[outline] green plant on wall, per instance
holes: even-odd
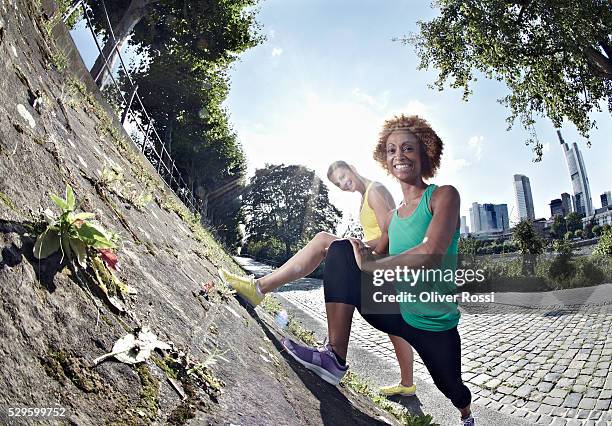
[[[46,229],[38,236],[34,248],[34,254],[36,258],[43,259],[60,250],[62,254],[62,261],[64,256],[70,261],[75,260],[81,267],[86,268],[87,262],[88,250],[103,250],[116,248],[113,238],[106,230],[96,223],[91,221],[96,215],[87,212],[75,213],[76,201],[72,188],[68,185],[66,189],[65,200],[53,194],[50,196],[53,202],[59,207],[61,212],[59,217],[49,210],[44,211],[44,216],[47,223]]]

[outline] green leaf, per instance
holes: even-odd
[[[63,210],[69,210],[69,207],[65,200],[64,200],[60,198],[54,194],[50,194],[50,197],[55,204]]]
[[[68,210],[74,210],[75,206],[75,198],[73,190],[70,185],[66,185],[66,203],[68,207]]]
[[[34,256],[38,259],[43,259],[49,256],[59,249],[60,245],[60,239],[57,230],[48,229],[37,238],[34,248]]]
[[[72,250],[76,255],[77,259],[79,265],[84,268],[86,267],[87,251],[87,247],[85,243],[79,239],[75,238],[70,238],[70,246]]]
[[[73,222],[77,220],[86,220],[91,219],[95,217],[95,214],[93,213],[83,212],[85,213],[79,213],[73,216]]]
[[[82,241],[86,244],[95,248],[115,248],[115,246],[110,240],[106,233],[102,228],[95,224],[84,222],[78,229],[78,233]]]

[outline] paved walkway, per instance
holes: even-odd
[[[463,377],[474,394],[474,403],[513,416],[522,418],[533,424],[573,425],[585,424],[612,425],[611,401],[612,396],[612,283],[593,288],[577,289],[543,293],[498,293],[494,304],[483,305],[469,304],[461,307],[462,313],[459,330],[462,337]],[[280,289],[277,294],[313,317],[325,322],[322,282],[314,279],[302,279]],[[394,360],[393,348],[387,336],[371,327],[357,314],[353,323],[352,338],[363,348],[379,357]],[[269,267],[248,259],[238,258],[239,263],[257,276],[269,271]],[[414,374],[421,379],[431,383],[431,378],[417,355]]]

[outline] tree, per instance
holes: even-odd
[[[268,165],[264,168],[256,170],[255,175],[251,178],[244,197],[244,208],[247,219],[246,230],[249,239],[253,241],[260,241],[268,239],[277,239],[284,244],[286,258],[290,257],[302,244],[311,239],[320,231],[328,231],[333,233],[341,216],[341,212],[329,202],[327,188],[314,172],[302,166],[292,165]]]
[[[537,260],[537,256],[543,253],[543,242],[535,231],[535,230],[531,221],[527,219],[520,222],[514,227],[513,234],[513,240],[516,244],[523,257],[523,273],[533,275],[535,271],[535,267]]]
[[[606,228],[593,252],[594,255],[608,258],[612,257],[612,230],[609,226],[608,228]]]
[[[115,47],[119,49],[129,40],[130,44],[138,47],[138,53],[152,57],[169,52],[181,51],[195,65],[202,61],[226,66],[237,58],[237,54],[256,45],[263,40],[256,32],[258,28],[255,18],[257,0],[132,0],[128,2],[119,0],[105,0],[105,2],[92,2],[92,8],[96,30],[104,35],[105,41],[102,55],[98,56],[90,72],[94,79],[98,77],[98,85],[102,86],[109,74],[108,69],[104,65],[106,57],[111,69],[117,59]],[[108,29],[107,16],[107,12],[113,30],[112,35]]]
[[[566,218],[566,222],[567,230],[573,232],[577,231],[578,230],[582,230],[582,217],[579,213],[575,212],[573,212],[568,214]]]
[[[348,223],[347,228],[342,235],[343,238],[347,238],[351,237],[352,238],[363,239],[364,235],[363,228],[359,220],[350,215]]]
[[[597,225],[594,225],[592,229],[593,234],[598,237],[601,236],[603,230],[601,226]]]
[[[567,231],[567,226],[565,217],[561,215],[556,215],[554,218],[553,223],[551,227],[551,231],[555,239],[562,239]]]
[[[528,141],[533,144],[537,160],[541,159],[542,145],[533,131],[534,115],[547,116],[558,129],[565,119],[571,121],[586,139],[596,123],[588,117],[592,111],[601,111],[601,102],[607,102],[608,111],[612,113],[612,8],[609,0],[496,0],[486,1],[464,0],[437,0],[436,5],[440,6],[440,15],[429,22],[418,22],[420,33],[400,40],[414,45],[420,57],[420,69],[437,68],[439,73],[435,86],[441,91],[448,80],[452,88],[463,88],[465,100],[472,93],[470,88],[478,73],[505,82],[511,93],[499,101],[511,110],[508,122],[510,129],[517,118],[532,133]]]

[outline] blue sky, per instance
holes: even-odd
[[[396,113],[417,113],[428,119],[446,145],[441,170],[432,183],[456,185],[462,197],[462,215],[468,216],[468,209],[472,202],[508,203],[511,221],[517,216],[511,176],[517,172],[530,177],[537,218],[550,216],[548,203],[562,192],[571,192],[569,176],[555,131],[548,120],[541,119],[536,126],[539,138],[545,145],[544,161],[534,164],[532,150],[523,144],[527,133],[518,126],[507,133],[505,119],[509,111],[495,101],[508,93],[503,83],[481,79],[474,87],[474,93],[468,102],[461,101],[461,91],[448,89],[442,92],[426,87],[435,80],[436,70],[417,71],[418,60],[412,48],[391,40],[416,30],[416,21],[432,18],[436,13],[426,1],[362,0],[358,2],[342,0],[263,0],[258,19],[268,40],[244,54],[231,70],[231,92],[225,104],[230,114],[230,120],[246,153],[250,173],[267,163],[303,164],[315,170],[323,178],[330,162],[340,158],[354,164],[366,177],[378,180],[387,185],[398,202],[401,198],[398,184],[388,177],[372,159],[372,149],[383,121]],[[612,131],[612,121],[609,113],[594,114],[600,128],[592,133],[592,147],[588,148],[571,124],[562,128],[566,141],[578,142],[586,164],[594,205],[600,207],[599,194],[612,188],[610,135]],[[354,215],[359,205],[359,196],[330,188],[330,198],[341,209]],[[88,64],[94,61],[86,56],[91,48],[83,47],[82,51]],[[85,35],[78,30],[74,34],[78,44]]]

